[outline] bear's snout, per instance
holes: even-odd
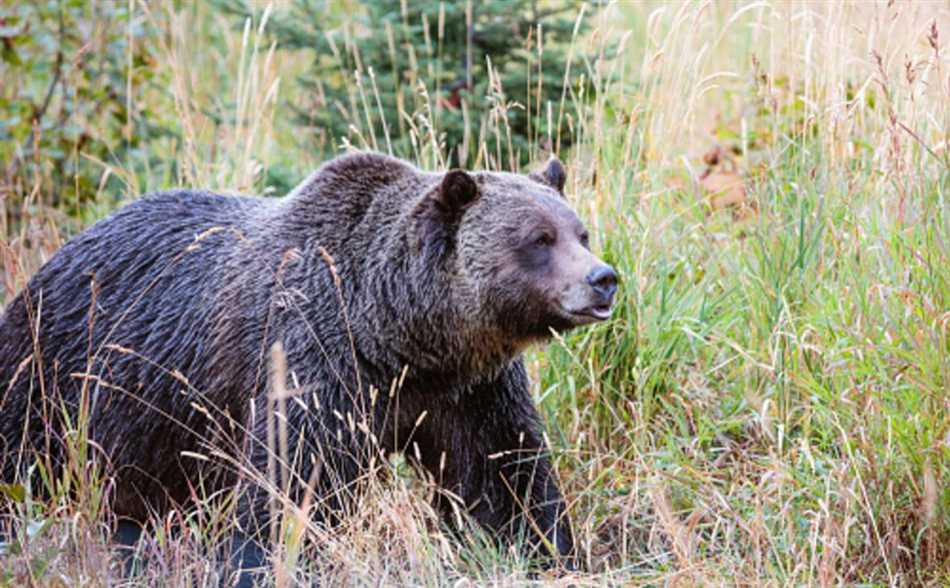
[[[611,316],[614,297],[617,291],[618,283],[618,277],[614,269],[598,260],[598,264],[586,274],[584,279],[587,291],[585,295],[586,302],[581,313],[597,321],[605,320]]]
[[[595,268],[587,275],[586,280],[593,290],[600,303],[607,306],[609,308],[612,304],[613,298],[616,292],[618,279],[615,271],[610,266],[602,265]]]
[[[585,250],[581,256],[576,256],[566,272],[564,286],[558,302],[560,308],[568,314],[572,327],[605,320],[611,316],[613,303],[618,289],[618,275],[613,268]]]

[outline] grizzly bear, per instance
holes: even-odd
[[[85,413],[94,456],[115,479],[114,513],[135,520],[190,501],[194,487],[212,491],[234,487],[241,458],[258,471],[277,471],[278,488],[251,484],[239,507],[245,531],[255,538],[273,519],[275,489],[299,502],[306,496],[334,510],[356,489],[369,460],[399,452],[446,491],[436,499],[444,512],[458,505],[500,540],[522,544],[531,556],[570,557],[574,543],[530,391],[521,351],[555,333],[608,318],[617,285],[616,273],[588,250],[588,233],[563,196],[565,172],[556,158],[531,176],[494,172],[424,172],[398,159],[374,153],[355,153],[328,161],[286,197],[271,199],[180,190],[150,195],[122,208],[63,245],[10,304],[0,322],[0,469],[3,482],[21,478],[36,459],[56,467],[63,462],[64,433]],[[274,403],[270,358],[273,345],[282,345],[288,373],[283,397]],[[274,457],[275,422],[291,431],[283,439],[287,455]],[[277,420],[265,418],[269,405],[282,413]]]

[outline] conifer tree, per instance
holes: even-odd
[[[282,48],[313,52],[313,64],[299,81],[306,92],[292,104],[296,120],[312,139],[314,147],[332,152],[343,142],[443,165],[474,165],[503,169],[516,168],[548,151],[568,145],[571,139],[564,111],[571,108],[571,91],[581,77],[581,63],[576,54],[570,68],[571,46],[580,5],[570,0],[448,0],[444,2],[372,0],[344,3],[321,0],[296,0],[292,6],[273,15],[268,27]],[[253,11],[245,0],[218,0],[232,10],[248,16]]]

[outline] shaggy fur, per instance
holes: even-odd
[[[328,162],[285,198],[268,200],[185,190],[156,194],[130,204],[67,243],[33,278],[0,319],[0,451],[3,481],[10,480],[38,455],[57,465],[62,459],[62,432],[84,402],[88,408],[90,434],[116,478],[115,513],[142,521],[150,510],[188,502],[192,485],[214,491],[234,484],[233,467],[215,467],[190,455],[217,449],[235,458],[247,457],[257,469],[282,471],[281,486],[299,501],[309,494],[335,510],[371,460],[402,449],[491,531],[510,541],[526,530],[528,548],[540,546],[539,530],[561,555],[571,554],[573,539],[549,462],[520,352],[528,344],[587,321],[562,309],[578,297],[584,276],[600,262],[586,251],[584,231],[560,194],[564,169],[554,160],[543,173],[529,177],[500,173],[425,173],[399,160],[375,154],[353,154]],[[284,345],[292,397],[277,404],[290,427],[292,464],[277,463],[267,449],[268,353],[275,341]],[[255,486],[244,494],[244,525],[253,532],[270,521],[271,493]],[[565,252],[544,246],[551,231],[559,231]],[[609,306],[613,285],[596,300]]]

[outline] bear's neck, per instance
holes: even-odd
[[[373,331],[365,333],[360,345],[367,359],[392,377],[399,377],[405,369],[406,377],[433,386],[464,387],[494,378],[520,355],[521,349],[511,343],[503,333],[493,330],[491,321],[469,309],[456,293],[451,282],[453,258],[449,257],[439,262],[450,266],[434,272],[430,261],[421,260],[407,252],[397,258],[389,257],[387,273],[380,273],[364,282],[376,286],[369,293],[373,302],[363,310],[373,315],[371,322],[379,327]]]

